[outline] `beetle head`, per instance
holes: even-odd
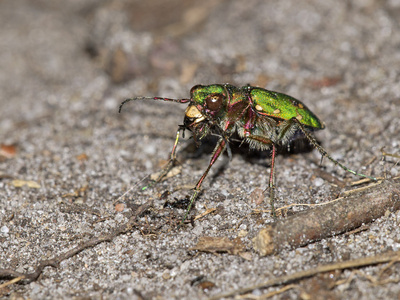
[[[192,88],[190,93],[191,97],[190,105],[186,109],[184,121],[184,126],[192,132],[196,141],[208,135],[210,130],[218,125],[226,109],[228,92],[224,86],[216,84],[217,85],[211,85],[205,86],[201,85],[197,85]]]
[[[199,85],[195,85],[191,90],[191,101],[189,106],[186,110],[185,115],[185,123],[189,128],[192,126],[196,126],[197,124],[204,123],[214,124],[223,114],[226,109],[227,103],[227,91],[223,85],[211,85],[207,86]]]

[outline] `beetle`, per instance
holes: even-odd
[[[183,124],[179,126],[168,164],[156,181],[159,181],[171,169],[176,159],[176,151],[181,131],[186,129],[192,132],[195,141],[198,145],[203,138],[212,134],[220,137],[213,151],[211,159],[207,168],[197,183],[182,222],[186,219],[194,201],[197,197],[203,182],[214,163],[226,149],[231,157],[229,143],[232,136],[236,132],[252,149],[263,150],[271,148],[271,169],[268,184],[272,216],[275,216],[274,202],[275,176],[275,160],[277,147],[287,145],[294,137],[296,133],[301,132],[314,147],[325,157],[344,170],[358,176],[376,180],[374,177],[355,172],[331,157],[323,147],[319,145],[310,132],[323,129],[326,127],[317,116],[302,102],[288,95],[249,85],[239,88],[230,84],[213,84],[209,85],[196,85],[190,89],[190,99],[175,99],[160,97],[141,97],[129,98],[122,102],[119,108],[120,113],[124,104],[130,101],[149,99],[189,104],[185,112]]]

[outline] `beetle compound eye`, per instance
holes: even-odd
[[[216,111],[220,109],[222,105],[223,99],[223,95],[221,94],[210,94],[206,99],[206,104],[208,109],[212,111]]]

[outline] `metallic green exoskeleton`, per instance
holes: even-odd
[[[235,132],[253,148],[260,150],[272,148],[271,170],[269,180],[269,189],[272,212],[275,216],[273,203],[274,197],[274,165],[276,153],[276,147],[287,145],[298,131],[302,132],[308,140],[321,154],[343,169],[355,175],[376,180],[376,178],[364,175],[351,170],[334,159],[322,148],[310,134],[310,131],[324,129],[324,124],[303,103],[296,99],[287,95],[248,85],[239,88],[229,84],[214,84],[212,85],[195,85],[190,92],[190,99],[174,99],[158,97],[151,98],[145,97],[139,97],[128,99],[120,104],[119,113],[124,104],[129,101],[147,99],[168,101],[182,103],[189,103],[185,113],[183,124],[179,127],[168,165],[164,170],[158,180],[165,176],[173,165],[176,158],[176,150],[181,130],[187,129],[193,133],[193,138],[197,143],[210,134],[218,135],[219,139],[215,148],[209,165],[196,185],[183,221],[186,219],[191,207],[199,192],[202,184],[210,169],[221,154],[227,149],[230,156],[229,142],[231,137]]]

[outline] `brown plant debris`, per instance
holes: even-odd
[[[246,287],[222,294],[215,295],[207,300],[216,300],[218,299],[232,297],[236,295],[241,295],[252,291],[258,289],[264,289],[269,287],[282,285],[295,282],[302,279],[317,275],[318,274],[329,272],[336,270],[340,270],[356,268],[365,266],[369,266],[376,265],[389,262],[390,267],[394,262],[398,262],[400,259],[400,251],[395,252],[391,252],[380,254],[375,256],[365,257],[357,259],[334,263],[326,265],[322,265],[312,269],[298,272],[292,274],[286,275],[279,277],[273,278],[264,282],[251,286]],[[386,267],[383,268],[386,270]]]
[[[364,224],[367,224],[382,216],[388,211],[397,211],[400,207],[400,177],[391,179],[387,179],[371,185],[367,187],[360,188],[347,192],[345,197],[339,198],[322,206],[302,212],[287,218],[268,225],[259,232],[257,236],[253,239],[255,250],[264,256],[276,253],[283,249],[300,247],[315,241],[339,234],[359,227]]]
[[[192,248],[189,250],[196,250],[205,252],[216,253],[226,252],[230,254],[236,255],[244,251],[244,246],[240,239],[235,239],[232,241],[226,237],[209,237],[203,236],[205,237],[200,237],[198,243]]]

